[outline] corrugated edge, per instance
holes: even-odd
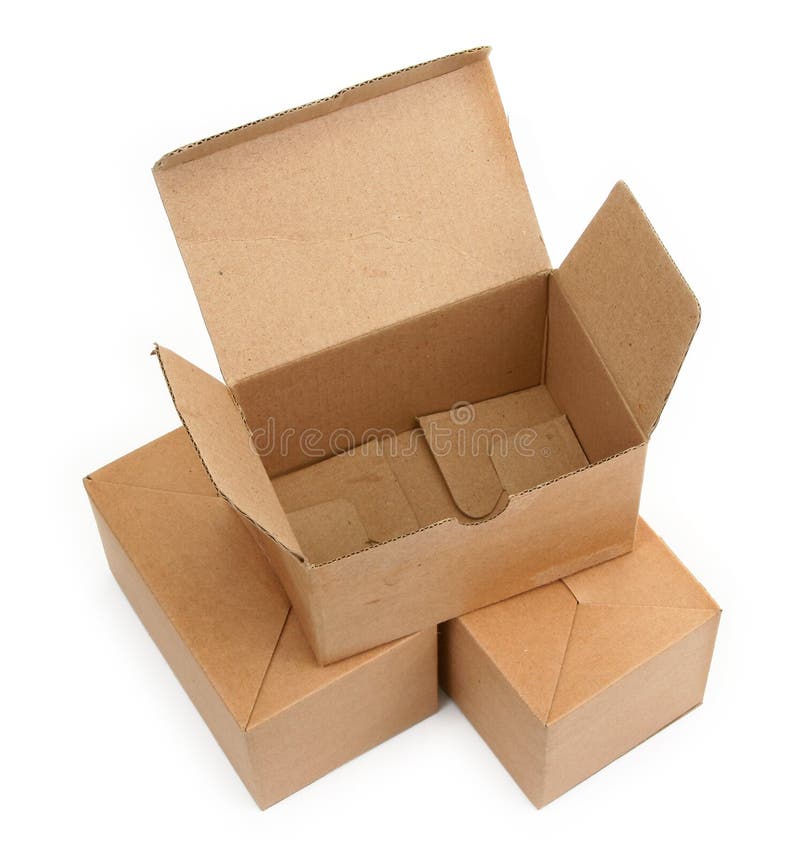
[[[265,125],[278,119],[328,103],[333,105],[347,94],[373,86],[382,81],[459,57],[464,57],[468,63],[470,55],[474,55],[474,61],[488,54],[492,48],[488,46],[481,46],[456,52],[431,60],[415,64],[344,88],[333,94],[271,115],[204,138],[195,142],[179,147],[162,156],[153,166],[153,171],[165,169],[175,165],[169,162],[184,163],[192,158],[182,158],[178,160],[179,156],[213,141],[250,129]],[[440,73],[447,73],[449,69]],[[337,109],[334,105],[331,110]],[[402,84],[398,89],[403,88]]]

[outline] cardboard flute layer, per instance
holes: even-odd
[[[646,448],[700,318],[697,302],[625,184],[617,185],[560,268],[551,269],[485,50],[476,49],[408,69],[178,150],[157,163],[153,171],[227,383],[221,383],[163,347],[157,351],[174,403],[215,487],[243,519],[281,579],[320,663],[328,663],[543,584],[632,549]],[[444,429],[453,443],[439,444]]]
[[[437,706],[435,630],[429,629],[323,668],[319,666],[300,628],[298,617],[240,518],[212,486],[182,428],[93,473],[85,482],[111,569],[126,596],[259,806],[265,809],[357,755],[434,712]]]
[[[719,606],[644,522],[640,521],[632,553],[443,624],[440,636],[440,677],[443,688],[457,703],[533,803],[540,808],[702,702],[720,616]]]

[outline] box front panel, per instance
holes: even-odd
[[[644,444],[621,455],[512,498],[501,515],[471,526],[451,520],[308,571],[315,584],[317,615],[312,617],[315,653],[322,663],[333,661],[531,589],[628,551],[633,544],[646,451]],[[308,580],[290,568],[293,586],[308,588]]]
[[[326,687],[278,713],[248,733],[248,743],[252,765],[258,779],[255,795],[260,808],[266,808],[319,778],[325,774],[436,712],[438,705],[436,630],[431,628],[401,641]]]

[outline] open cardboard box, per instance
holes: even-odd
[[[640,520],[633,552],[566,578],[445,623],[440,630],[440,672],[442,686],[463,711],[533,803],[540,808],[702,702],[720,618],[720,607],[645,522]]]
[[[209,481],[182,427],[97,471],[85,480],[111,570],[140,618],[259,806],[264,809],[352,758],[436,711],[438,700],[436,665],[436,631],[434,627],[325,667],[318,665],[283,591],[246,526]]]
[[[647,444],[700,319],[697,302],[627,188],[619,183],[560,268],[551,269],[484,48],[476,49],[387,75],[325,99],[176,150],[158,162],[153,171],[217,353],[225,386],[164,348],[156,349],[179,413],[215,486],[251,527],[292,601],[317,658],[325,664],[543,584],[632,549]]]

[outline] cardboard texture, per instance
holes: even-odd
[[[244,523],[209,480],[184,429],[179,429],[92,474],[85,480],[112,573],[260,808],[268,807],[345,762],[434,712],[437,706],[435,629],[420,632],[326,667],[319,666],[301,630],[297,615]]]
[[[440,633],[440,677],[443,688],[453,698],[535,806],[543,806],[702,702],[721,609],[651,529],[640,519],[633,552],[542,587],[445,623]]]
[[[163,348],[157,350],[175,405],[214,484],[250,529],[280,578],[318,660],[329,663],[546,583],[632,549],[646,448],[699,320],[698,304],[626,186],[618,184],[561,267],[551,270],[484,47],[385,76],[324,99],[177,150],[156,163],[154,174],[217,354],[225,385]]]

